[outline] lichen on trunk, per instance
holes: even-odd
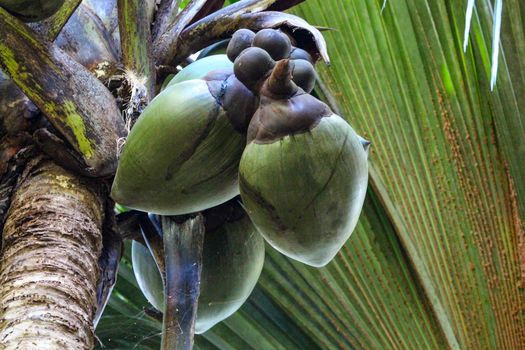
[[[100,183],[78,177],[44,158],[39,157],[30,161],[20,178],[8,212],[3,234],[3,248],[0,266],[0,349],[91,349],[94,345],[93,319],[96,306],[96,289],[99,273],[98,260],[102,247],[102,227],[104,216],[104,202]]]

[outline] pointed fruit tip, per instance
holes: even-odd
[[[297,85],[292,81],[292,74],[294,66],[292,61],[288,59],[284,59],[277,62],[270,76],[268,77],[267,82],[269,91],[277,96],[282,96],[287,97],[291,96],[296,93],[297,89]]]
[[[371,146],[371,141],[367,140],[360,136],[359,137],[360,143],[361,143],[366,153],[368,154],[370,146]]]

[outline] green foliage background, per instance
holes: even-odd
[[[382,13],[383,0],[308,0],[293,11],[315,25],[333,28],[325,33],[332,62],[329,68],[318,65],[326,99],[335,98],[342,114],[355,129],[373,142],[370,158],[370,188],[359,225],[336,259],[324,269],[313,269],[291,261],[269,248],[263,274],[253,295],[241,311],[196,340],[196,348],[224,349],[516,349],[525,347],[525,238],[523,220],[525,216],[525,125],[525,3],[515,0],[505,0],[503,10],[500,61],[496,88],[490,92],[492,25],[492,1],[477,0],[467,51],[463,52],[463,34],[467,1],[425,0],[390,0]],[[147,304],[136,287],[129,262],[124,260],[114,294],[96,333],[105,349],[158,349],[160,324],[143,312]]]

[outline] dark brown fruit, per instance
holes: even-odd
[[[303,89],[305,92],[310,93],[313,89],[315,85],[316,75],[315,69],[311,63],[303,59],[292,60],[293,64],[292,78],[296,85]]]
[[[238,80],[240,81],[248,87],[251,88],[255,85],[271,71],[275,64],[274,60],[270,56],[265,50],[257,47],[251,47],[244,50],[236,59],[234,63],[234,73]]]
[[[227,47],[226,52],[229,59],[234,62],[236,58],[240,55],[242,51],[252,46],[253,41],[256,34],[250,30],[246,29],[240,29],[234,33]]]
[[[270,29],[263,29],[256,34],[253,40],[253,46],[261,48],[268,52],[271,57],[275,60],[279,60],[287,58],[290,56],[291,48],[291,44],[290,40],[288,36],[276,30]]]
[[[314,62],[312,56],[306,51],[300,48],[296,47],[292,47],[292,50],[289,58],[293,60],[302,59],[314,64]]]

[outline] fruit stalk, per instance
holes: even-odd
[[[161,350],[191,350],[193,345],[196,315],[200,290],[200,276],[202,268],[202,252],[205,229],[203,216],[199,214],[198,216],[188,219],[182,223],[177,223],[173,217],[162,217],[161,221],[163,233],[166,275],[163,329]]]
[[[144,241],[150,252],[154,258],[156,264],[161,274],[161,278],[165,286],[166,281],[165,270],[165,255],[164,251],[163,238],[158,232],[156,228],[147,215],[141,214],[139,220],[140,231],[142,232],[142,237]]]
[[[156,13],[155,17],[155,21],[152,32],[154,38],[156,38],[165,31],[167,27],[175,18],[179,12],[180,5],[183,0],[160,0]]]
[[[194,0],[189,2],[187,6],[174,18],[173,22],[168,25],[164,33],[159,33],[159,35],[156,39],[153,45],[153,55],[155,58],[157,64],[168,65],[172,63],[171,59],[175,54],[180,34],[188,24],[192,22],[193,19],[206,4],[207,0]]]

